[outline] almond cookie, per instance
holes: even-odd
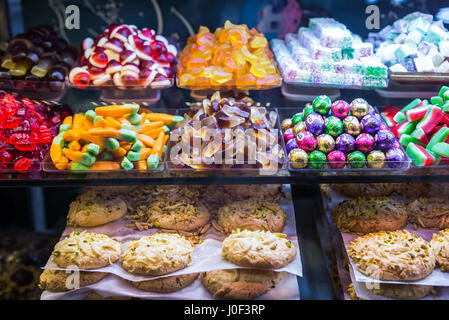
[[[90,272],[80,271],[76,274],[71,271],[66,272],[65,270],[55,270],[45,269],[40,276],[40,280],[39,287],[43,290],[47,290],[51,292],[60,292],[69,291],[76,288],[77,284],[80,287],[88,286],[88,285],[96,283],[103,279],[107,274],[102,272]],[[75,279],[76,275],[79,275],[79,279]],[[69,278],[69,283],[66,282]],[[76,281],[77,283],[73,282]]]
[[[277,184],[255,185],[247,185],[243,184],[241,185],[224,185],[224,190],[234,199],[252,199],[269,200],[273,202],[277,202],[282,196],[282,186]]]
[[[414,300],[421,299],[427,296],[432,293],[435,294],[435,289],[431,286],[414,285],[404,284],[395,284],[377,283],[374,285],[378,285],[378,289],[367,289],[374,294],[394,299],[403,300]],[[348,287],[348,291],[350,295],[352,300],[365,300],[358,297],[356,293],[352,283]]]
[[[237,265],[245,267],[262,268],[281,268],[289,264],[296,257],[296,248],[286,237],[286,235],[278,233],[272,233],[268,231],[253,231],[245,230],[241,231],[237,229],[231,235],[224,239],[222,246],[222,257],[227,260]]]
[[[68,268],[77,267],[80,269],[92,269],[104,267],[115,262],[120,258],[121,248],[121,243],[110,238],[109,236],[102,234],[74,231],[66,238],[60,241],[56,244],[53,253],[52,251],[53,261],[61,268]]]
[[[332,189],[346,196],[351,197],[367,196],[374,197],[388,196],[397,195],[412,198],[419,196],[426,196],[428,193],[428,184],[420,183],[372,183],[368,184],[335,184],[331,185]]]
[[[384,197],[379,197],[369,198],[361,197],[356,199],[342,201],[332,213],[332,217],[337,227],[343,232],[347,232],[357,234],[364,234],[381,231],[394,231],[399,229],[407,224],[407,212],[405,206],[394,200]]]
[[[76,227],[92,227],[102,225],[120,219],[125,216],[127,209],[127,204],[117,193],[108,189],[96,188],[89,188],[85,190],[71,203],[67,219],[67,224]]]
[[[214,299],[230,299],[237,300],[254,299],[266,293],[275,287],[278,282],[285,276],[286,272],[276,272],[268,270],[246,269],[230,269],[228,270],[220,270],[205,272],[201,274],[201,281],[204,287],[210,292]]]
[[[439,230],[449,228],[449,202],[447,199],[439,198],[419,198],[409,204],[407,208],[409,213],[409,222],[417,224],[424,228],[439,229]]]
[[[191,243],[182,236],[178,234],[160,233],[145,236],[136,241],[131,241],[122,256],[122,265],[124,269],[131,273],[142,275],[149,275],[156,276],[168,274],[187,267],[191,262],[194,249]]]
[[[442,271],[449,272],[449,229],[446,229],[434,234],[430,243],[433,250],[435,254],[437,265]]]
[[[174,292],[182,289],[188,286],[193,283],[198,276],[198,272],[193,274],[189,274],[173,276],[166,277],[162,278],[158,278],[153,280],[142,281],[138,282],[128,281],[130,284],[142,290],[151,292],[166,293]]]
[[[372,233],[356,239],[352,241],[349,247],[348,253],[357,267],[359,271],[367,276],[380,280],[397,281],[415,281],[426,277],[432,272],[435,266],[435,256],[429,244],[422,238],[406,231],[399,230],[399,231]]]
[[[286,215],[283,210],[279,205],[266,201],[248,200],[229,203],[225,206],[221,207],[218,211],[217,217],[213,222],[214,227],[219,231],[228,234],[237,229],[244,230],[267,230],[273,232],[282,232],[286,219]]]

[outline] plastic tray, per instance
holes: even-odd
[[[202,167],[200,168],[193,168],[187,165],[179,165],[175,162],[170,160],[170,154],[173,147],[176,143],[173,141],[169,140],[168,143],[167,155],[165,161],[166,169],[170,171],[176,171],[180,173],[184,172],[188,173],[193,172],[237,172],[246,172],[244,171],[253,172],[258,171],[263,172],[262,168],[259,167],[255,164],[250,163],[246,160],[241,164],[230,165],[232,164],[199,165]],[[280,161],[277,169],[272,171],[267,169],[267,174],[275,174],[282,170],[286,169],[285,152],[285,147],[284,150],[284,156]],[[278,138],[279,143],[282,147],[282,139],[280,126],[279,115],[277,115],[277,122],[275,128],[279,130]],[[177,110],[176,114],[183,115],[188,109],[185,108]],[[277,111],[276,109],[272,108],[267,108],[268,111]]]
[[[13,91],[18,93],[24,97],[33,99],[57,101],[61,100],[67,90],[67,86],[65,82],[55,81],[34,81],[14,79],[5,79],[0,78],[0,89],[2,90]]]
[[[324,83],[320,83],[300,82],[284,81],[284,83],[290,85],[290,86],[307,87],[318,87],[329,88],[346,89],[367,90],[371,90],[388,87],[389,81],[388,77],[387,79],[386,77],[386,86],[384,87],[372,87],[358,86],[344,85],[340,85]]]
[[[449,81],[449,73],[424,72],[390,72],[390,79],[397,82],[404,83],[408,83],[437,84],[447,84]]]
[[[287,168],[289,171],[296,172],[309,172],[313,173],[322,172],[368,172],[366,171],[375,172],[379,172],[384,171],[389,172],[400,171],[404,171],[410,168],[411,162],[401,145],[401,150],[402,150],[406,158],[402,163],[401,168],[389,168],[386,163],[383,168],[370,168],[366,167],[353,169],[348,167],[348,163],[346,163],[345,168],[339,169],[333,169],[327,164],[325,168],[320,169],[306,168],[295,168],[289,160],[288,157],[286,146],[284,139],[282,139],[284,150],[286,156]],[[296,113],[301,112],[305,107],[299,107],[297,108],[277,108],[278,113],[279,117],[279,121],[281,121],[292,116]],[[377,109],[375,108],[377,113],[379,113]]]
[[[184,89],[193,90],[191,91],[203,90],[226,91],[238,89],[236,90],[267,90],[280,87],[282,84],[282,79],[279,75],[278,81],[280,82],[278,84],[268,85],[251,85],[239,86],[235,84],[235,80],[233,79],[221,85],[199,86],[192,85],[186,86],[180,86],[178,77],[176,80],[178,87]]]

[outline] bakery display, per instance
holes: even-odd
[[[203,285],[210,293],[214,299],[221,299],[242,300],[253,299],[262,295],[275,287],[285,274],[281,272],[277,272],[265,270],[249,269],[232,269],[228,270],[219,270],[201,273],[201,281]]]
[[[348,254],[360,272],[370,277],[381,280],[412,281],[422,279],[429,275],[433,270],[435,266],[435,255],[430,245],[420,237],[406,231],[400,230],[399,231],[370,233],[362,237],[357,238],[350,243]]]
[[[332,213],[333,220],[337,227],[343,232],[348,232],[356,234],[364,234],[381,231],[394,231],[404,227],[407,223],[408,214],[405,205],[386,197],[372,197],[368,198],[360,197],[355,199],[342,201]]]
[[[114,240],[108,236],[103,234],[91,233],[84,231],[74,231],[67,237],[63,239],[56,244],[52,253],[52,258],[55,264],[61,268],[65,268],[94,269],[103,267],[111,264],[119,260],[121,252],[121,243]]]
[[[280,76],[273,58],[273,54],[269,48],[268,42],[264,35],[255,28],[249,29],[246,24],[236,25],[227,20],[223,27],[217,28],[213,34],[207,27],[201,26],[197,33],[187,38],[187,44],[179,55],[177,82],[178,86],[194,90],[214,88],[221,88],[262,89],[266,87],[275,87],[281,84]]]
[[[387,86],[387,67],[374,55],[372,43],[363,42],[359,36],[354,34],[346,28],[346,26],[332,18],[310,18],[308,27],[300,27],[297,33],[287,33],[284,40],[278,39],[271,40],[271,45],[283,77],[284,82],[320,86],[354,87],[371,88],[381,88]]]
[[[173,82],[177,51],[176,46],[169,44],[164,36],[156,34],[155,30],[147,28],[140,29],[133,25],[123,24],[119,25],[111,25],[94,39],[88,37],[82,41],[79,65],[71,70],[69,76],[69,82],[79,88],[83,88],[91,86],[98,87],[106,87],[111,86],[121,89],[129,89],[146,87],[157,88],[169,87]]]
[[[239,266],[253,268],[273,268],[275,269],[284,267],[290,263],[296,256],[296,248],[289,239],[286,239],[286,234],[274,233],[267,231],[259,231],[237,230],[232,231],[232,234],[223,240],[222,249],[222,254],[223,258]]]
[[[121,257],[123,268],[128,272],[141,275],[150,275],[155,276],[168,274],[187,267],[191,262],[194,249],[193,245],[182,236],[177,234],[158,233],[151,235],[145,236],[135,241],[131,241],[125,250]]]

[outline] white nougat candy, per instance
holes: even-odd
[[[419,17],[411,21],[408,27],[408,31],[410,32],[412,30],[417,30],[425,34],[427,33],[432,23],[422,17]]]
[[[440,41],[439,46],[439,50],[441,54],[445,57],[449,57],[449,41],[447,40],[443,40],[445,41]]]
[[[407,34],[405,33],[400,33],[394,40],[394,42],[400,44],[404,43],[407,37]]]
[[[420,31],[416,30],[411,30],[407,35],[404,41],[406,43],[410,43],[419,44],[423,38],[423,34]]]
[[[445,60],[445,61],[438,66],[435,70],[437,72],[444,73],[448,73],[449,71],[449,62]]]
[[[402,65],[398,63],[399,64],[396,64],[392,65],[389,69],[391,70],[389,71],[396,72],[407,72],[406,68]]]
[[[414,59],[414,61],[416,68],[418,72],[432,72],[434,69],[432,58],[428,56],[424,56],[426,57],[418,57]]]
[[[447,33],[437,24],[432,24],[429,29],[428,32],[425,37],[425,41],[429,42],[435,45],[438,45],[440,41],[448,39],[447,38]]]
[[[364,57],[368,57],[373,55],[373,47],[372,43],[365,42],[360,42],[353,45],[354,52],[353,53],[353,57],[354,59],[358,59]]]
[[[418,54],[421,56],[426,56],[433,52],[438,51],[438,47],[432,43],[426,41],[422,41],[418,46]]]
[[[437,51],[433,51],[435,52],[431,52],[428,56],[432,59],[432,61],[435,67],[439,66],[444,60],[444,57]]]
[[[382,61],[386,62],[389,61],[394,61],[396,58],[395,51],[401,46],[398,44],[389,44],[385,46],[384,46],[382,50],[382,54],[381,57]]]
[[[411,43],[407,43],[399,46],[395,51],[395,56],[396,60],[402,60],[410,56],[417,54],[417,48],[416,44]]]
[[[344,74],[344,85],[349,86],[355,86],[359,87],[363,86],[363,82],[364,78],[363,75],[359,74],[355,74],[349,73],[348,74]]]

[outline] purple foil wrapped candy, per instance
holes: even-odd
[[[319,135],[323,132],[324,126],[324,120],[322,116],[315,112],[311,112],[307,117],[305,123],[306,121],[307,130],[311,132],[311,133],[315,135]]]
[[[344,153],[340,151],[336,150],[334,150],[327,156],[327,160],[329,165],[332,169],[341,169],[345,167],[346,157]]]
[[[297,140],[298,147],[308,152],[314,151],[316,149],[317,145],[317,141],[313,134],[311,132],[307,131],[300,131],[296,137],[296,142]]]
[[[331,109],[333,115],[341,119],[342,119],[346,118],[349,114],[350,110],[350,106],[346,101],[342,100],[337,100],[332,104]]]
[[[360,151],[365,154],[373,150],[374,148],[375,141],[373,137],[369,134],[363,133],[357,137],[355,142],[356,144],[357,150]]]
[[[298,145],[296,139],[289,139],[291,140],[287,141],[286,145],[287,153],[288,153],[293,149],[298,148]]]
[[[401,149],[391,148],[386,151],[385,155],[385,159],[389,168],[401,168],[405,159],[405,156]]]
[[[396,139],[394,135],[391,131],[387,130],[379,130],[375,137],[375,141],[377,145],[378,148],[382,150],[387,150],[393,147],[396,141]]]
[[[347,154],[355,150],[356,144],[355,145],[355,140],[351,135],[344,133],[337,137],[336,142],[336,150],[342,151],[343,152]]]
[[[370,134],[373,135],[375,134],[380,130],[381,122],[377,117],[370,115],[366,115],[362,120],[361,122],[362,130],[366,131],[365,132]]]

